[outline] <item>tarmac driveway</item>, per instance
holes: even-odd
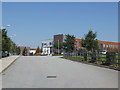
[[[99,67],[85,64],[68,60],[61,58],[58,56],[22,56],[16,61],[3,73],[2,78],[2,84],[3,88],[118,88],[118,72],[114,70]]]

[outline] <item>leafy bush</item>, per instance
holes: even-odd
[[[87,51],[84,51],[84,60],[87,61]]]
[[[94,63],[97,59],[96,55],[98,54],[96,52],[92,52],[91,55],[91,61],[90,62]]]
[[[107,65],[111,65],[113,61],[114,63],[116,58],[116,53],[113,51],[110,52],[107,52],[106,55],[106,60],[105,64]]]

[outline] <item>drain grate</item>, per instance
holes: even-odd
[[[47,76],[47,78],[56,78],[56,76]]]

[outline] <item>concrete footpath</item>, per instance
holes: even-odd
[[[10,66],[14,61],[20,57],[21,56],[11,56],[4,58],[0,59],[0,74],[2,72]]]

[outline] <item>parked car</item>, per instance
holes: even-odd
[[[107,50],[103,50],[102,53],[102,54],[106,54],[107,52]]]

